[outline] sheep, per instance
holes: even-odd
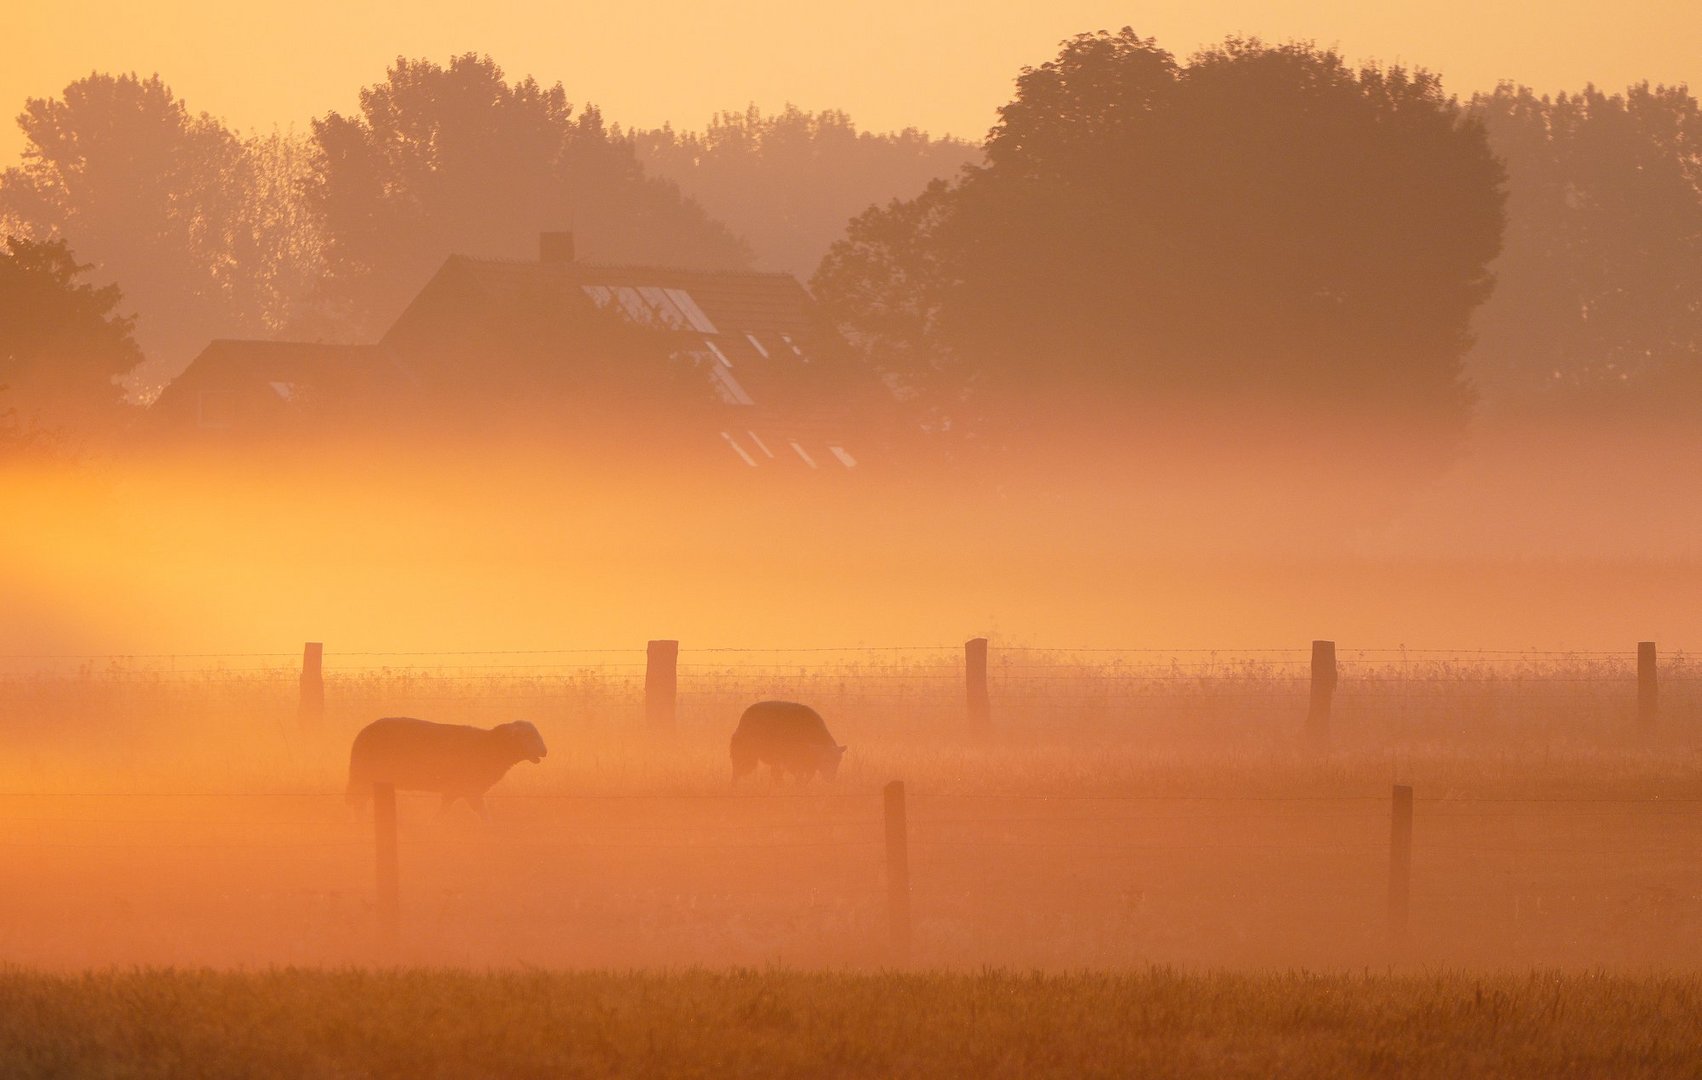
[[[482,796],[520,760],[538,763],[548,752],[538,730],[528,721],[515,721],[488,730],[462,725],[441,724],[408,717],[392,717],[376,720],[358,732],[351,746],[347,798],[351,806],[360,808],[372,794],[373,783],[391,783],[396,789],[435,792],[442,795],[442,812],[447,812],[456,799],[463,799],[482,819],[490,820]]]
[[[780,701],[765,701],[754,704],[745,710],[731,739],[730,748],[734,783],[763,763],[769,763],[776,777],[788,771],[800,780],[807,780],[818,773],[830,780],[835,778],[846,747],[836,743],[818,712],[802,704]]]

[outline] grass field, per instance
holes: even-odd
[[[678,731],[660,738],[642,730],[639,659],[614,655],[571,669],[552,657],[459,658],[455,666],[330,671],[322,725],[298,725],[294,671],[128,665],[0,678],[7,727],[0,781],[0,838],[12,886],[0,895],[0,960],[53,970],[105,965],[360,964],[668,968],[767,965],[873,970],[896,962],[888,944],[880,787],[897,778],[908,787],[915,944],[915,968],[1177,969],[1569,969],[1646,973],[1702,971],[1702,758],[1697,749],[1698,681],[1682,655],[1664,661],[1661,723],[1652,736],[1638,732],[1630,657],[1346,655],[1330,744],[1302,739],[1305,656],[1110,658],[1011,649],[993,667],[994,732],[965,729],[959,652],[685,657]],[[463,812],[439,821],[429,796],[402,799],[402,941],[390,952],[375,943],[372,829],[342,804],[347,739],[374,716],[403,714],[483,725],[532,718],[552,748],[543,765],[520,764],[496,790],[490,828]],[[771,695],[815,702],[851,750],[836,784],[728,786],[725,739],[743,704]],[[1416,789],[1411,939],[1392,943],[1388,923],[1390,785],[1398,781]]]
[[[1115,657],[1013,649],[994,656],[992,732],[967,729],[958,651],[686,657],[677,731],[643,731],[640,658],[459,657],[328,672],[324,720],[301,726],[291,659],[125,660],[0,676],[0,846],[8,865],[0,922],[0,1076],[506,1077],[629,1074],[664,1076],[1695,1076],[1702,1071],[1702,682],[1685,656],[1663,660],[1662,713],[1654,732],[1638,729],[1630,657],[1346,654],[1328,744],[1303,738],[1306,655]],[[429,796],[401,799],[401,934],[393,943],[377,930],[371,824],[342,803],[347,741],[364,722],[395,713],[482,725],[531,718],[552,749],[542,766],[519,765],[495,791],[491,826],[463,812],[440,819]],[[729,786],[725,739],[743,705],[768,696],[811,701],[851,750],[837,783]],[[888,940],[881,787],[895,778],[907,785],[914,948],[903,957]],[[1411,936],[1393,939],[1388,920],[1391,783],[1416,789]]]
[[[621,1075],[669,1077],[1405,1077],[1690,1077],[1702,1072],[1702,981],[1694,977],[1631,979],[1598,974],[1460,975],[1187,975],[1155,969],[1126,974],[858,974],[744,970],[661,974],[613,973],[280,970],[254,973],[160,970],[66,976],[0,971],[0,1074],[19,1080],[52,1077],[559,1077]]]

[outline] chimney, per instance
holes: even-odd
[[[540,262],[545,263],[572,263],[575,259],[574,236],[571,231],[540,232],[539,242]]]

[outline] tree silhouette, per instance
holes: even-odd
[[[233,303],[246,333],[266,337],[298,335],[316,338],[332,334],[335,328],[314,305],[325,267],[324,238],[303,194],[312,174],[313,151],[311,141],[292,132],[276,131],[268,135],[250,137],[244,141],[246,188],[233,234]]]
[[[174,371],[213,336],[244,328],[241,276],[251,238],[241,228],[248,194],[247,156],[238,138],[208,114],[192,114],[158,77],[92,75],[69,84],[59,98],[30,99],[18,121],[27,139],[22,164],[0,175],[0,211],[12,228],[38,240],[64,238],[89,260],[97,280],[123,283],[138,313],[136,336],[148,354]]]
[[[1024,71],[986,146],[987,165],[915,199],[866,212],[831,251],[815,281],[817,292],[886,366],[933,386],[959,418],[1010,431],[1029,423],[1123,426],[1131,411],[1207,403],[1275,414],[1397,417],[1435,430],[1437,446],[1457,440],[1469,413],[1470,395],[1461,373],[1472,311],[1489,293],[1502,222],[1501,172],[1481,131],[1425,72],[1347,66],[1335,52],[1234,38],[1183,63],[1126,28],[1072,38],[1054,61]]]
[[[130,371],[143,359],[131,335],[132,319],[114,313],[122,298],[117,286],[94,287],[76,280],[90,267],[78,264],[64,241],[37,242],[9,235],[0,242],[0,385],[8,393],[6,439],[15,447],[31,429],[66,428],[88,433],[110,425],[117,417],[122,394],[114,380]]]
[[[1592,88],[1551,98],[1506,85],[1470,103],[1509,170],[1509,224],[1505,249],[1496,265],[1498,292],[1479,314],[1471,367],[1489,402],[1502,412],[1548,407],[1596,412],[1628,407],[1642,413],[1693,409],[1702,385],[1702,116],[1695,98],[1683,87],[1652,87],[1645,83],[1613,96]]]
[[[630,146],[611,137],[594,107],[575,115],[560,84],[546,88],[529,78],[510,83],[490,58],[465,53],[446,66],[399,57],[383,82],[363,89],[359,115],[331,114],[314,122],[315,160],[306,193],[325,240],[327,301],[341,313],[348,336],[368,339],[384,327],[450,253],[492,257],[533,258],[540,230],[572,228],[580,254],[589,259],[695,267],[737,267],[749,260],[742,243],[666,182],[646,177]]]
[[[716,114],[703,132],[676,132],[670,127],[627,134],[646,170],[669,179],[749,242],[759,267],[789,271],[805,280],[814,272],[830,245],[843,234],[848,220],[870,206],[914,195],[935,179],[953,176],[982,157],[979,147],[953,138],[935,139],[914,129],[884,135],[858,131],[848,114],[838,111],[806,112],[790,105],[778,114],[764,115],[754,104],[744,111]]]

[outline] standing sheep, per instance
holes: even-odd
[[[836,743],[818,712],[802,704],[780,701],[764,701],[752,705],[744,712],[731,740],[730,749],[734,783],[763,763],[770,764],[776,776],[788,772],[805,781],[818,773],[833,780],[847,747]]]
[[[351,748],[347,799],[352,806],[361,807],[371,795],[374,783],[390,783],[397,789],[441,793],[445,813],[456,799],[462,799],[485,820],[490,819],[482,797],[515,764],[523,760],[538,763],[548,752],[537,729],[530,722],[516,721],[487,730],[469,726],[440,724],[404,716],[376,720],[357,733]]]

